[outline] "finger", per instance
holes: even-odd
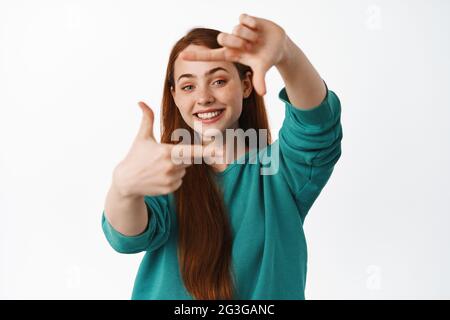
[[[180,164],[175,164],[177,169],[185,169],[191,166],[192,166],[193,163],[182,163]]]
[[[184,51],[180,53],[179,57],[184,60],[195,61],[230,61],[235,62],[240,60],[241,58],[239,51],[227,48],[220,48],[216,49],[213,49],[193,51]]]
[[[201,163],[203,156],[204,148],[200,145],[188,145],[178,144],[176,145],[172,145],[171,150],[171,158],[172,162],[179,165],[184,164]],[[194,162],[191,161],[194,160]]]
[[[142,117],[140,128],[137,136],[138,138],[155,140],[153,132],[154,116],[154,114],[151,108],[143,102],[139,102],[138,104],[142,111],[143,112]]]
[[[182,167],[175,166],[175,167],[169,170],[168,172],[170,175],[170,180],[173,181],[178,180],[176,179],[180,179],[187,173],[186,168]]]
[[[244,39],[250,43],[256,43],[258,38],[258,34],[257,32],[242,24],[239,24],[233,28],[232,34]]]
[[[244,13],[242,13],[239,17],[239,21],[244,25],[252,29],[256,30],[258,27],[257,18]]]
[[[181,179],[185,176],[186,172],[186,169],[185,168],[181,168],[181,169],[176,171],[175,174],[175,178],[176,180]]]
[[[181,186],[183,182],[181,178],[180,180],[178,180],[174,187],[174,190],[171,192],[178,190]]]
[[[248,49],[247,44],[249,44],[249,42],[236,35],[222,32],[218,35],[217,39],[218,43],[224,47],[232,48],[237,49],[244,50]]]
[[[203,155],[204,158],[219,157],[223,156],[224,154],[224,145],[220,143],[216,143],[215,141],[204,146]]]
[[[260,69],[255,69],[257,70],[254,70],[252,81],[255,89],[260,96],[264,96],[266,94],[265,75],[265,71]]]

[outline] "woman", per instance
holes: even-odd
[[[141,128],[128,154],[115,169],[102,218],[102,227],[108,241],[115,250],[122,253],[146,252],[136,277],[132,299],[304,299],[307,264],[307,250],[303,227],[305,216],[327,182],[341,154],[340,102],[334,92],[330,91],[303,53],[276,23],[242,13],[232,34],[201,28],[192,29],[174,45],[169,59],[162,103],[162,125],[161,144],[153,136],[154,113],[145,103],[139,103],[143,113]],[[277,141],[271,144],[268,120],[262,95],[266,93],[265,74],[274,65],[285,83],[278,96],[285,106],[285,118]],[[215,143],[215,138],[226,131],[239,129],[268,133],[258,136],[256,148],[245,142],[245,148],[227,147],[236,136],[222,144]],[[203,137],[200,144],[186,145],[176,144],[172,134],[179,129],[187,130],[191,135]],[[216,153],[225,157],[226,161],[205,161]],[[263,169],[267,169],[268,160],[275,169],[263,174]],[[201,146],[215,150],[208,157]],[[261,161],[247,161],[257,155]]]

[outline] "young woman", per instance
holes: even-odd
[[[115,168],[102,217],[102,225],[106,238],[115,250],[122,253],[136,253],[145,251],[134,285],[132,299],[304,299],[307,264],[307,248],[303,228],[305,217],[329,178],[341,154],[342,130],[340,120],[340,101],[334,92],[329,89],[303,53],[276,23],[242,13],[232,35],[203,27],[192,29],[174,45],[169,57],[162,102],[161,144],[156,141],[153,134],[154,113],[145,103],[139,102],[143,115],[141,127],[128,154]],[[273,65],[280,73],[285,85],[279,92],[279,99],[283,102],[285,118],[277,141],[272,143],[263,97],[266,92],[264,76]],[[239,129],[268,133],[258,136],[257,147],[253,148],[245,141],[245,148],[227,148],[228,138],[223,145],[211,144],[210,131],[222,133]],[[222,162],[175,161],[174,154],[186,154],[193,159],[203,155],[201,146],[211,146],[227,160]],[[193,146],[177,144],[172,135],[178,129],[187,130],[191,135],[206,138]],[[268,168],[268,163],[276,169],[262,175],[262,170]],[[255,157],[262,161],[249,161]]]

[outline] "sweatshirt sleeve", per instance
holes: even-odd
[[[326,95],[323,101],[319,105],[307,110],[298,109],[291,104],[284,86],[279,93],[279,97],[285,104],[285,119],[279,132],[280,166],[291,191],[295,196],[298,208],[303,222],[310,208],[331,176],[334,167],[341,155],[341,142],[343,135],[340,119],[341,111],[340,100],[334,92],[326,88]]]
[[[144,198],[149,218],[148,224],[146,228],[141,234],[134,236],[126,236],[114,229],[107,219],[104,210],[102,216],[102,229],[107,240],[113,249],[120,253],[127,253],[125,254],[138,253],[144,251],[154,251],[163,245],[167,240],[169,236],[171,223],[170,219],[169,208],[167,201],[167,196],[145,196]]]

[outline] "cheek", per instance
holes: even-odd
[[[218,98],[222,104],[224,104],[232,108],[232,112],[233,114],[240,113],[242,108],[242,98],[239,93],[239,88],[231,87],[230,86],[229,90],[223,91],[223,94],[219,95]]]
[[[191,109],[192,103],[192,102],[187,99],[178,99],[176,102],[177,107],[179,111],[183,117],[184,119],[187,115],[188,118],[190,116],[192,112],[191,113],[192,107]]]
[[[191,116],[189,112],[185,107],[177,105],[178,111],[181,116],[181,117],[184,121],[185,122],[186,122],[189,126],[192,121]]]
[[[239,117],[242,111],[243,105],[242,99],[241,101],[239,98],[240,97],[234,97],[232,101],[230,101],[230,105],[232,106],[233,110],[232,109],[233,114],[234,114]]]

